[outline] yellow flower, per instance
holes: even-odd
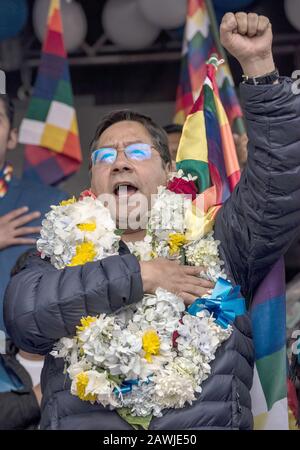
[[[87,263],[87,262],[91,262],[95,260],[96,254],[95,248],[93,243],[89,241],[85,242],[81,244],[76,246],[76,253],[74,257],[72,259],[68,266],[72,266],[83,265]]]
[[[156,331],[154,330],[149,330],[144,333],[144,334],[142,338],[142,345],[143,349],[145,352],[145,358],[148,362],[152,362],[152,355],[157,355],[159,354],[160,346],[160,340],[158,335]]]
[[[85,331],[91,324],[95,322],[97,318],[96,317],[86,316],[81,318],[80,325],[76,326],[77,333]]]
[[[88,401],[95,401],[97,397],[95,394],[90,394],[86,395],[85,392],[87,386],[89,381],[89,379],[88,375],[84,372],[80,372],[80,373],[76,375],[76,384],[77,396],[81,399],[79,400]]]
[[[95,230],[96,228],[96,224],[93,222],[89,223],[78,224],[77,227],[78,228],[82,231],[91,232]]]
[[[158,256],[157,252],[153,251],[152,250],[150,255],[152,259],[158,258],[156,257]]]
[[[65,200],[61,201],[59,205],[61,206],[65,206],[76,203],[76,201],[77,201],[75,197],[73,195],[73,197],[67,200]]]
[[[169,238],[168,243],[170,250],[170,255],[173,255],[177,253],[180,249],[187,241],[184,235],[179,233],[171,233],[173,234],[169,234]]]

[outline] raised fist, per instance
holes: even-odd
[[[220,30],[221,43],[227,50],[231,54],[240,62],[245,74],[252,77],[265,75],[267,73],[272,72],[275,68],[272,53],[272,27],[268,18],[264,16],[260,16],[253,13],[248,13],[239,12],[235,14],[229,12],[223,17]]]

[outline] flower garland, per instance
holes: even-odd
[[[152,416],[161,416],[166,408],[181,408],[193,402],[201,391],[203,382],[211,372],[210,362],[215,358],[216,349],[233,333],[229,322],[218,322],[216,315],[205,306],[194,305],[193,312],[185,309],[183,301],[175,295],[159,288],[154,295],[145,295],[142,301],[114,315],[82,318],[74,338],[61,338],[51,353],[55,358],[64,358],[66,371],[71,379],[71,393],[84,401],[94,402],[115,410],[134,427],[138,425],[148,429]],[[186,264],[204,267],[205,271],[201,275],[214,282],[221,280],[228,285],[218,251],[219,242],[214,240],[213,233],[195,241],[188,241],[186,237],[187,228],[186,213],[192,206],[195,178],[178,173],[170,182],[168,187],[159,187],[157,198],[151,211],[145,238],[142,242],[127,243],[130,251],[140,260],[146,261],[158,257],[181,260]],[[49,257],[53,265],[59,269],[100,259],[116,253],[120,238],[108,211],[98,199],[83,196],[77,203],[74,199],[53,207],[44,220],[38,246],[42,257]],[[170,191],[171,186],[185,195]]]
[[[74,198],[66,201],[62,201],[59,206],[51,206],[51,211],[46,216],[42,223],[41,237],[37,242],[37,248],[41,254],[42,258],[49,257],[51,262],[57,269],[61,269],[67,266],[75,266],[102,259],[109,256],[117,254],[120,237],[117,233],[114,222],[111,217],[109,210],[98,200],[90,197],[85,197],[78,201]]]

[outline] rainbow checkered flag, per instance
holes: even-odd
[[[206,74],[201,92],[185,122],[177,154],[176,164],[177,168],[198,177],[197,181],[199,194],[194,205],[204,209],[204,214],[209,214],[209,222],[214,219],[219,209],[228,198],[240,179],[240,170],[230,125],[221,101],[216,80],[217,67],[221,65],[217,55],[212,55],[205,67]]]
[[[51,0],[48,18],[46,37],[43,46],[41,60],[33,93],[26,116],[23,120],[20,128],[19,139],[20,143],[26,144],[25,151],[24,171],[23,176],[51,185],[58,183],[78,170],[81,164],[82,158],[76,114],[74,107],[72,88],[70,79],[69,68],[63,40],[63,31],[60,7],[60,0]]]
[[[216,56],[212,56],[205,67],[206,72],[202,90],[185,122],[177,156],[177,168],[198,177],[197,181],[199,194],[193,203],[193,215],[189,224],[192,229],[190,239],[194,239],[209,232],[213,229],[215,217],[222,205],[229,197],[240,178],[240,173],[230,124],[220,98],[216,77],[216,73],[220,62]],[[284,268],[282,259],[273,268],[257,289],[252,302],[250,312],[251,316],[255,351],[255,366],[253,386],[251,393],[255,429],[288,429],[287,384],[285,290]]]
[[[220,97],[232,128],[236,133],[241,134],[245,133],[242,111],[236,93],[233,80],[228,63],[226,61],[225,53],[220,43],[218,27],[216,20],[214,11],[211,0],[188,0],[188,5],[182,56],[180,78],[177,91],[175,123],[183,124],[185,119],[192,109],[194,103],[198,97],[202,88],[206,74],[206,62],[212,54],[217,54],[219,59],[224,59],[225,63],[219,68],[216,77],[220,93]]]

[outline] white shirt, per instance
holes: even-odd
[[[40,382],[41,372],[44,364],[44,360],[32,360],[25,358],[18,353],[16,356],[16,358],[29,374],[31,377],[33,385],[33,387],[37,386]]]

